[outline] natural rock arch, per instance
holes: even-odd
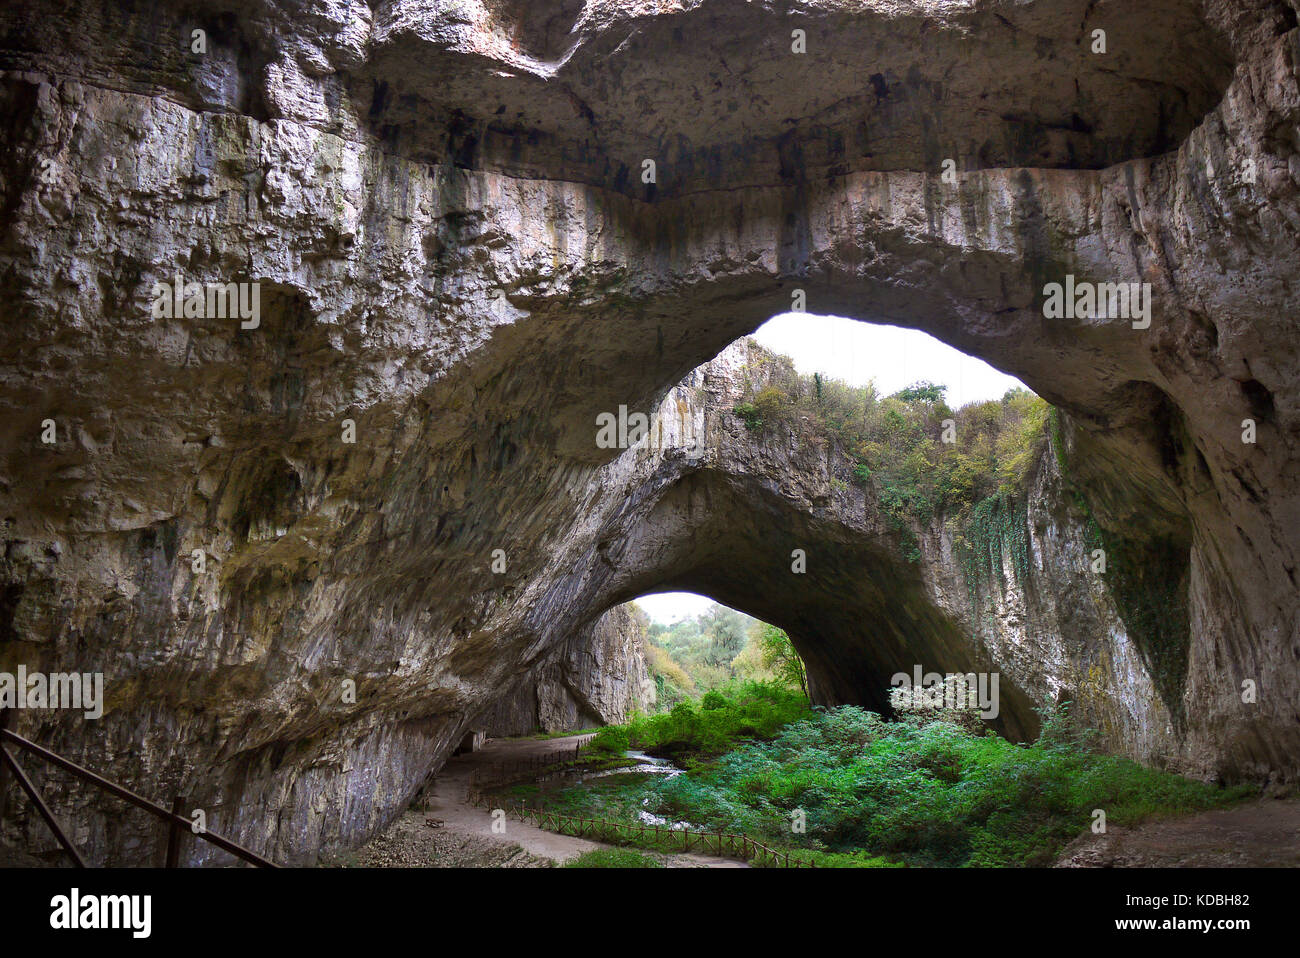
[[[1033,707],[1046,699],[1073,700],[1085,719],[1102,730],[1105,746],[1147,760],[1183,765],[1166,690],[1153,680],[1150,651],[1126,632],[1126,611],[1101,577],[1090,574],[1088,516],[1075,504],[1052,447],[1044,449],[1026,492],[1024,565],[1006,558],[990,581],[970,580],[953,538],[957,531],[942,514],[906,536],[880,505],[872,488],[848,481],[854,465],[835,448],[802,441],[791,431],[757,436],[732,412],[747,387],[762,388],[771,357],[755,345],[739,343],[698,369],[666,396],[653,419],[666,427],[606,470],[607,481],[617,482],[617,507],[595,524],[590,547],[573,577],[550,580],[561,601],[548,594],[535,602],[549,623],[561,604],[579,629],[614,606],[651,591],[695,591],[787,629],[808,664],[813,696],[820,704],[852,703],[887,711],[886,687],[898,671],[998,672],[1003,706],[996,727],[1015,738],[1031,736],[1039,723]],[[794,572],[793,550],[802,550],[804,573]]]
[[[920,327],[1016,376],[1066,411],[1063,436],[1098,521],[1136,545],[1185,555],[1188,635],[1174,692],[1187,721],[1171,746],[1152,710],[1125,701],[1136,749],[1207,777],[1295,776],[1300,746],[1296,560],[1296,295],[1285,279],[1297,273],[1296,14],[1276,1],[1146,4],[1141,56],[1119,42],[1127,14],[1064,0],[985,9],[801,6],[851,96],[822,104],[820,87],[772,80],[789,21],[746,3],[701,4],[657,19],[615,3],[588,4],[563,45],[550,34],[515,51],[501,33],[418,2],[330,7],[308,24],[277,4],[252,3],[210,18],[211,57],[183,61],[172,43],[193,25],[169,6],[125,17],[96,2],[50,12],[31,2],[2,12],[5,115],[0,283],[14,316],[5,327],[0,505],[8,521],[0,631],[7,656],[46,667],[107,671],[116,697],[98,726],[24,716],[20,726],[87,763],[239,813],[217,827],[289,861],[357,839],[389,818],[507,678],[599,610],[600,546],[657,486],[591,442],[594,415],[625,405],[646,410],[689,371],[806,291],[810,310]],[[256,280],[268,298],[261,335],[242,335],[218,320],[151,322],[149,289],[179,271],[194,281]],[[1066,275],[1155,286],[1153,327],[1044,320],[1042,285]],[[772,44],[734,108],[705,42],[728,24]],[[53,799],[90,829],[96,858],[119,859],[137,834],[75,789]],[[1111,20],[1116,65],[1097,66],[1082,51],[1091,15]],[[681,33],[677,83],[642,45]],[[919,63],[969,66],[950,98]],[[684,142],[679,130],[726,114],[717,141]],[[651,192],[631,172],[651,153],[664,177]],[[213,554],[212,575],[192,576],[186,559],[196,547]],[[708,111],[674,116],[684,89],[699,90]],[[950,142],[963,174],[954,188],[938,172]],[[489,554],[509,544],[510,572],[494,579]],[[335,701],[343,677],[359,682],[355,708]],[[60,424],[54,448],[35,441],[44,417]],[[339,443],[342,419],[356,420],[358,444]],[[1258,443],[1240,442],[1242,419],[1257,421]],[[1240,701],[1244,679],[1260,685],[1258,703]],[[995,90],[981,78],[1019,64]]]
[[[618,599],[660,590],[697,592],[787,630],[806,664],[814,704],[855,704],[888,713],[887,691],[892,676],[921,664],[927,673],[999,671],[956,621],[936,605],[923,583],[920,569],[903,559],[896,537],[879,528],[874,539],[861,535],[861,527],[800,511],[794,500],[706,469],[676,482],[624,544],[605,550],[604,555],[628,570],[615,579]],[[1001,707],[995,727],[1014,738],[1029,738],[1038,726],[1031,700],[1011,682],[1000,685]],[[802,545],[810,559],[807,573],[792,572],[792,551]]]

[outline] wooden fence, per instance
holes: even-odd
[[[665,845],[683,852],[695,851],[722,857],[732,857],[762,865],[787,868],[816,867],[813,863],[773,849],[743,834],[701,831],[574,816],[520,804],[499,804],[483,789],[509,784],[525,776],[533,780],[542,780],[570,772],[562,763],[576,760],[579,752],[577,748],[572,754],[566,750],[511,763],[497,763],[473,774],[467,797],[470,803],[480,807],[498,807],[517,820],[552,832],[618,845],[629,845],[662,849]],[[497,770],[497,777],[479,773]]]
[[[481,785],[499,786],[524,778],[535,779],[548,772],[553,774],[582,759],[581,751],[595,738],[594,734],[585,737],[570,750],[566,748],[506,762],[494,762],[474,770],[471,775],[471,791]]]

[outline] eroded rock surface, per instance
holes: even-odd
[[[1206,778],[1294,777],[1300,769],[1296,297],[1300,219],[1300,29],[1283,0],[800,3],[380,3],[48,4],[27,0],[0,10],[0,294],[7,314],[0,343],[0,516],[5,521],[0,666],[105,672],[109,702],[103,720],[24,712],[18,730],[160,799],[179,791],[223,831],[284,862],[355,843],[392,818],[473,721],[526,671],[614,604],[651,585],[695,583],[729,603],[812,636],[827,607],[915,613],[872,643],[831,623],[808,649],[827,696],[868,699],[878,667],[924,650],[1004,666],[1027,698],[1061,682],[1090,691],[1119,746]],[[1013,374],[1065,411],[1061,441],[1091,510],[1126,572],[1113,610],[1085,580],[1043,581],[1038,620],[1009,597],[974,643],[964,628],[957,584],[899,567],[866,513],[858,524],[761,476],[597,447],[592,423],[601,411],[650,410],[691,370],[789,304],[798,287],[813,311],[919,327]],[[135,862],[157,853],[157,831],[51,775],[47,789],[95,861]],[[1065,278],[1153,284],[1153,324],[1043,318],[1041,289]],[[155,282],[258,282],[261,322],[150,314]],[[812,537],[836,557],[802,607],[769,616],[767,588],[788,565],[789,537]],[[1078,549],[1047,462],[1031,522],[1045,570]],[[727,550],[770,551],[773,570],[744,569]],[[19,818],[17,841],[50,847],[39,821]],[[682,535],[635,531],[655,512]],[[695,532],[695,514],[749,518]],[[792,29],[807,30],[808,54],[789,53]],[[1107,29],[1107,54],[1090,52],[1096,28]],[[941,179],[942,159],[956,159],[958,184]],[[492,550],[506,550],[507,572],[491,572]]]
[[[706,593],[787,629],[808,666],[811,695],[820,704],[851,703],[886,712],[890,677],[919,663],[925,671],[999,672],[1001,702],[995,726],[1013,738],[1031,737],[1039,727],[1034,708],[1045,700],[1074,702],[1111,748],[1149,762],[1180,764],[1178,738],[1167,706],[1151,677],[1151,662],[1127,632],[1123,614],[1104,577],[1090,573],[1090,521],[1062,476],[1056,450],[1045,444],[1028,480],[1024,514],[999,537],[999,569],[973,573],[953,543],[964,527],[943,514],[905,536],[879,501],[879,488],[854,479],[855,460],[789,426],[755,435],[733,411],[747,387],[761,389],[774,367],[769,354],[747,341],[730,347],[668,394],[656,415],[666,439],[634,451],[628,503],[599,552],[604,581],[596,604],[618,602],[661,587]],[[792,550],[803,549],[807,572],[792,573]]]
[[[644,654],[646,621],[632,607],[618,605],[560,645],[547,661],[523,677],[515,688],[474,724],[492,735],[523,735],[539,731],[556,732],[623,723],[635,713],[652,711],[658,694]]]

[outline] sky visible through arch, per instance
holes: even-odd
[[[1026,388],[1020,381],[918,330],[866,323],[835,316],[787,313],[775,316],[755,332],[752,337],[769,350],[792,357],[799,373],[819,373],[859,387],[874,379],[880,395],[889,395],[921,379],[948,386],[947,403],[955,409],[969,402],[1000,398],[1009,388]]]
[[[922,379],[947,386],[947,401],[954,409],[970,402],[999,398],[1012,388],[1026,388],[1018,380],[919,331],[899,327],[870,324],[840,317],[787,313],[773,317],[753,334],[753,338],[771,351],[790,356],[800,374],[818,373],[859,386],[874,380],[880,395],[888,395]],[[663,593],[641,597],[636,601],[654,621],[666,624],[703,612],[714,600],[690,593]]]

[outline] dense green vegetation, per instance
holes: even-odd
[[[738,680],[775,681],[806,692],[806,678],[802,663],[785,632],[730,608],[715,603],[698,616],[685,618],[670,625],[651,623],[646,627],[648,664],[656,683],[658,711],[668,711],[681,702],[695,700],[710,689]]]
[[[755,678],[769,678],[773,681],[799,691],[807,697],[808,687],[806,668],[785,631],[767,623],[756,623],[750,633],[750,640],[746,647],[732,664],[739,675]]]
[[[668,712],[650,716],[638,715],[625,725],[604,727],[595,736],[591,746],[598,750],[620,753],[634,747],[658,755],[672,756],[679,761],[715,756],[727,750],[737,739],[753,737],[770,738],[789,722],[810,714],[806,696],[777,683],[746,681],[708,690],[698,702],[681,701]]]
[[[650,666],[655,676],[661,707],[668,708],[686,699],[696,697],[704,691],[738,677],[733,662],[746,646],[748,633],[759,622],[751,617],[730,608],[715,603],[698,616],[684,618],[670,625],[651,623],[646,630],[651,649]]]
[[[1047,439],[1049,404],[1024,389],[1009,390],[1000,400],[970,403],[954,411],[945,403],[945,387],[922,381],[889,396],[880,396],[874,386],[854,387],[837,380],[797,374],[790,359],[754,349],[744,395],[733,411],[755,432],[788,428],[810,443],[835,445],[845,457],[851,474],[837,477],[839,482],[858,481],[872,488],[883,510],[903,536],[905,555],[914,560],[919,557],[913,539],[912,524],[927,524],[938,515],[963,527],[972,519],[1011,509],[1007,502],[1022,497],[1026,480]],[[988,553],[987,521],[970,529],[976,542],[958,544],[980,560]],[[946,421],[951,421],[950,441],[944,442]]]
[[[773,847],[787,849],[825,865],[1009,866],[1050,864],[1068,841],[1089,829],[1099,808],[1110,825],[1130,825],[1146,817],[1195,811],[1229,804],[1255,792],[1250,786],[1221,789],[1090,750],[1090,732],[1077,726],[1066,709],[1044,708],[1043,734],[1031,745],[1016,745],[992,734],[974,734],[946,720],[916,719],[892,722],[853,706],[813,711],[798,705],[787,690],[756,684],[714,693],[709,705],[601,731],[603,745],[616,748],[629,741],[646,749],[693,756],[685,773],[671,777],[623,774],[559,792],[549,806],[570,813],[637,822],[644,811],[676,826],[742,832]],[[735,746],[719,754],[719,740]]]

